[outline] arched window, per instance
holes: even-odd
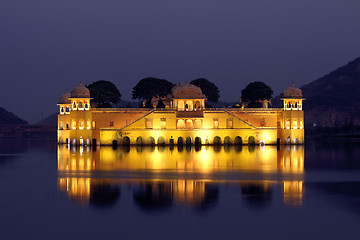
[[[179,100],[178,103],[178,110],[180,111],[184,111],[184,101],[183,100]]]
[[[84,120],[80,120],[79,123],[79,129],[82,130],[84,129],[84,124],[85,126]]]
[[[186,100],[186,102],[187,108],[186,106],[187,110],[192,111],[193,111],[193,101],[188,100],[187,102]]]
[[[186,129],[193,129],[193,121],[189,119],[187,120],[186,121]]]
[[[74,120],[72,120],[72,129],[74,129],[75,131],[76,127],[76,121]]]
[[[202,121],[200,119],[196,119],[198,120],[195,120],[195,127],[193,128],[197,129],[201,129],[202,127]]]
[[[196,111],[199,110],[197,111],[201,110],[201,106],[200,101],[196,101],[195,103],[194,110]]]
[[[288,119],[285,123],[285,127],[286,129],[290,129],[290,122]]]
[[[291,108],[291,104],[292,103],[288,102],[287,108]]]
[[[74,100],[73,105],[73,109],[76,109],[76,102]]]
[[[81,102],[79,102],[78,106],[79,110],[81,108],[83,108],[83,103]]]
[[[90,130],[91,128],[91,121],[89,119],[87,122],[87,129]]]
[[[184,129],[185,127],[185,121],[181,119],[179,119],[177,123],[177,129]]]
[[[295,104],[295,108],[298,108],[298,105],[296,101]]]
[[[66,113],[69,113],[69,107],[66,107],[65,110]]]
[[[64,113],[64,109],[65,108],[61,107],[61,113]]]
[[[86,102],[85,105],[85,109],[86,109],[90,108],[88,106],[88,102]]]

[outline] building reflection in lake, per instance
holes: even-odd
[[[284,204],[301,205],[303,193],[304,153],[303,146],[291,146],[278,149],[272,146],[258,147],[254,149],[245,146],[241,148],[216,148],[204,146],[200,148],[182,149],[163,147],[134,147],[113,149],[109,147],[99,147],[95,149],[88,147],[68,147],[61,144],[58,148],[58,181],[59,189],[80,204],[89,204],[95,206],[112,206],[120,197],[121,185],[130,185],[133,192],[133,200],[140,208],[145,210],[169,208],[175,204],[182,206],[186,205],[206,209],[218,201],[219,194],[219,187],[220,183],[240,184],[241,194],[247,203],[265,203],[271,200],[274,186],[281,185]],[[287,177],[269,181],[262,175],[273,174]],[[257,180],[245,179],[241,177],[250,175]]]

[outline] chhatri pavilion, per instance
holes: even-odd
[[[191,84],[180,84],[172,88],[169,102],[164,109],[134,108],[92,108],[90,102],[91,98],[89,89],[81,84],[70,91],[61,96],[58,104],[59,108],[58,123],[58,143],[76,145],[196,145],[207,144],[213,145],[270,144],[304,144],[304,113],[302,107],[304,98],[301,90],[293,85],[284,91],[283,108],[268,108],[266,103],[263,108],[205,108],[206,98],[199,87]]]

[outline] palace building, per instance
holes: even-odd
[[[268,108],[266,103],[263,108],[205,108],[206,98],[199,87],[191,84],[179,84],[173,88],[168,102],[164,109],[132,108],[93,108],[90,103],[91,98],[89,90],[81,84],[77,87],[61,96],[58,104],[59,108],[58,123],[58,144],[85,145],[192,145],[208,144],[212,145],[271,144],[304,144],[304,113],[302,107],[304,98],[301,90],[293,85],[284,91],[283,108]]]

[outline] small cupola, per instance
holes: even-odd
[[[71,102],[71,106],[72,110],[90,110],[90,93],[89,89],[82,85],[81,81],[80,84],[74,88],[71,92],[71,98],[70,96]]]
[[[284,91],[283,98],[282,98],[284,105],[284,110],[302,110],[302,104],[304,99],[302,94],[302,90],[301,89],[296,87],[294,83],[292,83],[292,85]]]

